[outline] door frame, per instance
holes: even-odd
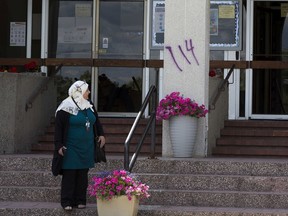
[[[42,10],[41,45],[41,58],[44,59],[48,58],[48,37],[49,15],[49,0],[42,0]],[[98,59],[99,41],[99,10],[100,0],[93,0],[93,9],[92,11],[93,15],[92,30],[93,33],[92,38],[92,59]],[[150,27],[149,23],[151,22],[150,11],[150,1],[143,0],[144,14],[144,18],[143,23],[144,27],[143,50],[143,60],[150,60],[150,51],[149,47],[150,35],[149,33]],[[98,67],[92,66],[91,71],[91,98],[97,108],[98,102],[97,96],[98,94]],[[32,24],[32,5],[34,0],[27,0],[28,12],[28,17],[27,21],[28,29],[28,37],[27,39],[29,46],[27,46],[26,58],[31,58],[31,42],[32,38],[31,34]],[[149,90],[149,67],[142,69],[143,76],[142,83],[143,88],[142,89],[141,101],[143,102],[145,97]],[[136,117],[138,114],[138,112],[129,113],[119,112],[99,112],[99,116],[104,117]],[[47,67],[42,65],[41,71],[47,74]],[[149,116],[148,107],[145,112],[145,117]]]
[[[42,0],[41,22],[41,49],[40,53],[41,59],[46,59],[48,56],[48,24],[49,4],[49,0]],[[32,9],[33,7],[33,0],[28,0],[27,3],[27,29],[26,38],[27,36],[26,43],[26,58],[31,58],[32,47],[32,43],[33,13]],[[41,66],[41,72],[47,76],[47,66]]]
[[[260,114],[253,114],[252,112],[253,100],[253,69],[247,69],[246,72],[246,91],[245,100],[246,104],[245,109],[245,118],[253,119],[257,119],[286,120],[288,119],[288,115],[282,115]],[[253,32],[254,26],[254,19],[253,21],[254,13],[254,2],[258,2],[260,1],[265,2],[269,2],[272,0],[247,0],[247,21],[246,42],[246,61],[253,61],[253,44],[254,30]],[[288,0],[273,0],[279,2],[283,1],[287,1],[288,3]]]

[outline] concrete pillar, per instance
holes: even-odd
[[[164,58],[163,92],[163,96],[164,96],[174,91],[178,91],[184,95],[184,97],[189,97],[200,104],[205,104],[208,108],[208,100],[209,90],[208,86],[209,58],[209,48],[210,4],[210,0],[165,0],[165,35]],[[205,157],[207,150],[207,133],[208,117],[204,118],[200,118],[196,144],[194,151],[194,157]],[[172,155],[171,144],[169,134],[169,121],[163,121],[163,156],[171,157]]]

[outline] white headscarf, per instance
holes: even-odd
[[[83,97],[84,93],[87,91],[88,87],[89,87],[87,83],[83,81],[75,81],[71,86],[68,91],[68,95],[70,95],[64,100],[62,102],[58,107],[56,111],[56,114],[59,110],[63,110],[71,114],[76,115],[78,114],[79,108],[82,110],[90,108],[93,111],[91,103]],[[77,105],[75,104],[76,102],[77,104]],[[73,100],[74,98],[74,102]]]

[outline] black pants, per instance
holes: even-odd
[[[90,169],[83,169],[71,170],[65,169],[67,170],[63,170],[63,173],[61,185],[61,205],[62,207],[71,206],[76,206],[80,204],[86,205],[86,198],[88,183],[88,170]]]

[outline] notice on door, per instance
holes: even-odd
[[[10,22],[10,46],[25,46],[26,42],[25,37],[26,39],[26,22]]]
[[[162,49],[164,44],[165,17],[165,2],[162,0],[154,0],[153,3],[152,25],[152,39],[151,48],[160,49]]]
[[[281,3],[281,17],[287,17],[288,15],[288,3]]]
[[[92,15],[91,10],[92,12],[91,8],[91,4],[76,4],[75,7],[75,16],[78,17],[91,17],[91,13]]]
[[[60,17],[58,20],[58,43],[62,43],[66,44],[70,43],[81,44],[86,44],[91,43],[92,39],[92,18],[90,17]]]
[[[242,34],[242,5],[241,0],[232,0],[234,1],[220,0],[215,1],[210,0],[210,50],[229,50],[233,51],[237,50],[241,50],[242,46],[242,38],[241,40]]]
[[[235,17],[235,6],[233,5],[219,5],[219,18],[222,19],[234,19]]]

